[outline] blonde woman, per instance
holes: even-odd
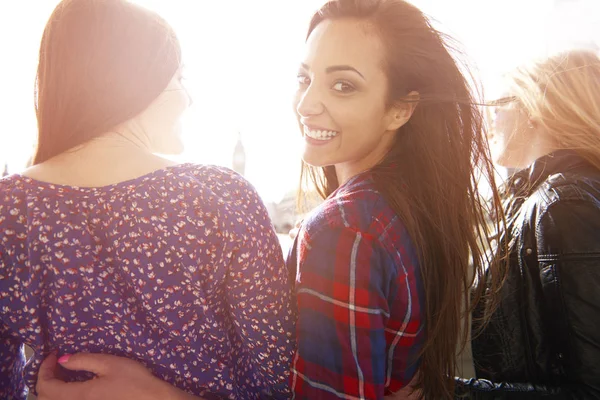
[[[499,236],[500,242],[508,245],[509,268],[499,307],[492,316],[491,321],[473,340],[473,350],[478,380],[465,381],[458,387],[477,399],[523,398],[600,399],[600,58],[591,52],[573,51],[518,70],[511,78],[507,96],[498,101],[492,141],[497,147],[496,160],[500,165],[520,170],[507,183],[504,194],[507,230]],[[482,316],[481,312],[475,314],[475,319]]]

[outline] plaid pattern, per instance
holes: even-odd
[[[380,399],[406,386],[412,379],[419,365],[418,354],[422,347],[424,334],[421,310],[424,303],[423,292],[416,253],[402,223],[375,188],[369,173],[364,173],[355,177],[341,187],[304,221],[288,259],[289,272],[295,274],[298,314],[297,332],[298,346],[292,369],[291,385],[296,399]]]

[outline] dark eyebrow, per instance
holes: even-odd
[[[360,76],[363,80],[366,80],[364,76],[356,69],[350,66],[346,65],[334,65],[336,66],[331,66],[325,69],[327,73],[331,73],[339,71],[349,71],[354,72]],[[301,63],[301,67],[306,70],[310,70],[310,68],[307,64]]]

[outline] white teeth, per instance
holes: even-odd
[[[337,136],[337,132],[335,131],[317,130],[312,130],[309,128],[305,126],[304,129],[304,134],[314,139],[321,140],[329,140],[334,137]]]

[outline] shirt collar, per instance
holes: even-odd
[[[588,164],[586,160],[581,157],[578,153],[572,150],[559,150],[539,158],[527,168],[519,171],[512,176],[507,182],[507,190],[513,194],[525,191],[531,193],[535,188],[549,177],[557,173],[563,173]]]

